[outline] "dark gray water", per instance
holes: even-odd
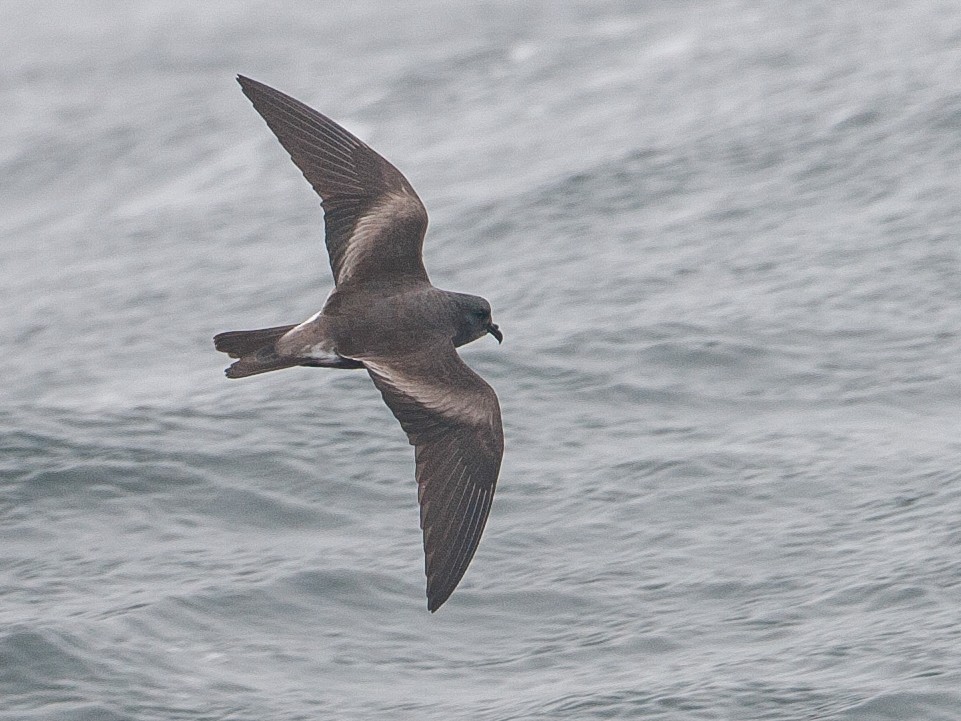
[[[953,2],[638,2],[208,3],[152,2],[0,3],[0,368],[0,716],[4,721],[226,719],[961,719],[961,6]],[[404,170],[432,213],[425,258],[436,284],[489,297],[507,342],[477,341],[462,354],[501,394],[508,448],[488,531],[461,587],[437,615],[427,614],[411,449],[365,374],[302,369],[228,382],[209,338],[221,330],[301,321],[319,308],[330,287],[318,201],[233,81],[238,71],[290,92],[350,127]]]

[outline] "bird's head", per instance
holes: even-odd
[[[480,338],[489,333],[497,339],[498,343],[503,342],[503,335],[499,328],[492,320],[490,303],[482,297],[459,293],[450,295],[454,297],[457,316],[456,334],[453,339],[455,346],[460,346]]]

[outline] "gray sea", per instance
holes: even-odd
[[[2,721],[684,719],[958,720],[961,708],[961,4],[942,0],[493,2],[83,1],[70,3],[0,1],[0,713]],[[476,341],[461,354],[500,394],[508,446],[490,522],[466,579],[439,613],[428,614],[411,448],[365,373],[302,368],[231,382],[210,339],[218,331],[299,322],[318,310],[331,287],[319,201],[238,88],[237,72],[271,84],[340,121],[395,163],[412,182],[432,215],[424,255],[435,284],[488,297],[506,342]]]

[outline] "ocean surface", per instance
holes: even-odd
[[[946,1],[769,3],[756,0],[653,2],[216,2],[90,0],[70,4],[0,2],[0,712],[2,721],[685,719],[961,720],[961,4]],[[439,613],[428,614],[411,448],[365,373],[302,368],[231,382],[210,338],[219,331],[302,321],[319,309],[331,287],[319,201],[238,88],[239,72],[291,93],[353,130],[405,172],[431,213],[425,261],[436,285],[487,296],[507,339],[476,341],[461,354],[500,394],[508,447],[487,532],[462,584]]]

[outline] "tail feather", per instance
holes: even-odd
[[[262,329],[241,331],[231,331],[219,334],[214,337],[215,348],[238,360],[224,371],[229,378],[240,378],[299,365],[298,360],[278,355],[273,347],[276,341],[295,326],[287,325]]]
[[[236,361],[224,371],[228,378],[241,378],[300,365],[300,359],[278,356],[270,346],[263,348],[252,354],[247,355]]]
[[[218,334],[214,338],[215,348],[219,351],[226,353],[232,358],[238,358],[257,351],[266,346],[271,346],[281,337],[296,325],[286,325],[256,330],[231,331]]]
[[[215,348],[238,360],[228,367],[225,372],[228,378],[241,378],[291,367],[304,366],[349,369],[357,369],[365,367],[359,361],[334,355],[330,358],[317,358],[280,356],[275,349],[275,342],[295,326],[287,325],[263,329],[244,331],[232,331],[218,334],[214,338]]]

